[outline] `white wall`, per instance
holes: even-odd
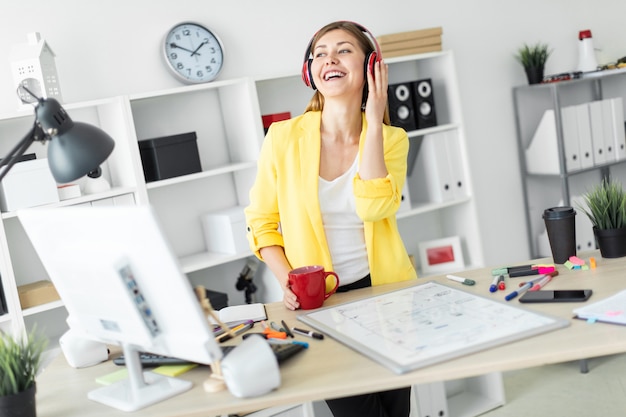
[[[27,33],[39,31],[56,54],[62,93],[66,103],[174,87],[180,85],[166,70],[160,54],[160,43],[165,32],[176,23],[185,20],[196,20],[213,29],[226,45],[226,63],[220,78],[225,79],[243,76],[276,75],[300,71],[305,46],[314,32],[328,22],[339,19],[356,20],[378,35],[438,26],[443,26],[443,48],[455,51],[474,186],[477,196],[479,219],[487,264],[504,264],[527,259],[529,255],[512,104],[512,87],[526,83],[524,72],[512,56],[523,43],[548,42],[554,50],[546,69],[548,74],[574,70],[577,62],[577,34],[580,29],[591,29],[596,47],[603,48],[598,61],[606,62],[626,55],[626,3],[620,0],[528,0],[521,2],[502,0],[348,0],[320,0],[313,2],[290,0],[107,0],[0,0],[0,50],[7,55],[14,44],[25,42]],[[9,62],[0,65],[0,113],[12,112],[17,107]],[[0,138],[14,142],[20,138]]]

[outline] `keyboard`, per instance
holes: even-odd
[[[156,367],[164,365],[183,365],[193,363],[189,361],[179,358],[175,358],[163,355],[141,352],[140,355],[140,361],[143,367]],[[279,364],[307,348],[305,345],[297,343],[291,343],[287,344],[270,344]],[[125,360],[123,355],[121,355],[112,360],[115,364],[121,366],[125,365]],[[221,346],[224,357],[237,346],[229,345],[229,346]]]

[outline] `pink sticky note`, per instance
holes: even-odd
[[[571,256],[569,259],[569,261],[576,265],[580,265],[581,266],[585,264],[585,261],[581,259],[576,256]]]

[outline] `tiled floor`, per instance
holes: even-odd
[[[571,362],[504,373],[504,381],[506,397],[505,405],[482,415],[482,417],[620,417],[626,416],[626,354],[588,359],[589,373],[580,373],[579,362]]]

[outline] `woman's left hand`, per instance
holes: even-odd
[[[373,73],[368,71],[367,77],[368,87],[368,94],[365,112],[368,123],[382,123],[387,104],[388,94],[388,66],[383,60],[374,62]]]

